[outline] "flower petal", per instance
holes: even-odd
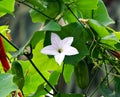
[[[51,44],[54,46],[59,48],[61,39],[60,38],[57,34],[53,33],[51,33]]]
[[[69,46],[71,45],[73,41],[73,37],[68,37],[66,38],[65,38],[62,40],[62,44]]]
[[[57,50],[55,50],[57,49],[53,47],[55,46],[50,45],[45,47],[41,50],[41,53],[51,55],[55,55],[59,54]]]
[[[63,61],[65,56],[64,54],[63,54],[59,54],[54,56],[56,61],[60,66]]]
[[[71,46],[67,47],[65,47],[67,48],[63,50],[63,53],[66,55],[71,56],[69,55],[74,55],[79,54],[78,50],[75,48]]]

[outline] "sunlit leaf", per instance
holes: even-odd
[[[104,37],[108,35],[109,35],[109,33],[105,27],[101,25],[98,21],[91,19],[90,18],[88,22],[90,27],[95,30],[95,31],[99,36],[100,37]]]
[[[85,10],[88,9],[86,10],[96,9],[97,8],[98,0],[77,0],[76,3],[76,4],[79,9]],[[87,3],[86,4],[86,2],[87,2]]]
[[[67,4],[71,4],[69,5],[75,4],[76,7],[83,10],[88,9],[86,10],[96,9],[97,7],[98,0],[62,0]],[[86,2],[87,2],[87,3],[86,4]]]
[[[0,17],[6,14],[6,13],[13,14],[14,8],[15,0],[1,0],[0,3]]]
[[[44,83],[44,80],[42,78],[30,63],[31,62],[25,61],[20,61],[21,64],[23,69],[24,77],[24,84],[23,91],[25,96],[27,96],[34,93],[37,89],[40,84]],[[49,77],[49,73],[45,71],[41,73],[46,77],[47,80]]]
[[[23,71],[21,65],[18,61],[13,61],[12,64],[11,69],[12,73],[14,76],[13,80],[14,82],[15,83],[16,83],[19,89],[22,90],[22,89],[24,85],[24,78]]]
[[[69,65],[65,64],[64,67],[63,75],[66,83],[69,83],[71,79],[72,73],[73,75],[74,67],[73,65]]]

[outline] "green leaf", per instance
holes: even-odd
[[[16,49],[12,46],[4,39],[3,38],[4,47],[6,51],[6,52],[15,51]],[[5,26],[0,26],[0,32],[3,36],[7,38],[6,35],[6,31],[8,31],[9,30],[7,25],[3,25]]]
[[[35,49],[34,48],[33,53],[34,57],[33,55],[33,60],[36,65],[39,69],[41,71],[52,71],[57,70],[59,66],[58,65],[55,61],[55,59],[53,58],[49,58],[48,56],[41,53],[40,52],[43,47],[43,40],[41,40],[37,45]]]
[[[35,10],[31,10],[30,14],[32,18],[32,21],[35,22],[46,22],[44,21],[49,20],[55,18],[61,11],[61,4],[59,0],[54,0],[50,1],[49,0],[45,1],[41,1],[42,8],[41,6],[37,6],[37,10],[39,10],[39,12]]]
[[[0,17],[6,14],[6,13],[13,14],[14,8],[15,0],[1,0],[0,3]]]
[[[97,8],[98,0],[74,0],[76,1],[75,4],[76,4],[78,9],[83,10],[89,10],[96,9]]]
[[[43,95],[47,94],[47,93],[44,88],[44,84],[40,84],[42,85],[39,85],[35,93],[31,96],[28,97],[41,97],[41,95]]]
[[[88,9],[86,10],[96,9],[97,7],[98,0],[62,0],[66,3],[72,5],[72,4],[76,7],[81,10],[85,10]]]
[[[24,85],[24,78],[23,71],[21,65],[18,61],[13,61],[12,64],[11,69],[12,73],[14,76],[13,81],[16,83],[20,90],[22,90],[22,89]]]
[[[108,48],[113,49],[113,48],[119,50],[120,52],[120,43],[118,39],[114,33],[110,33],[110,34],[102,38],[101,38],[100,42],[105,44]]]
[[[6,31],[7,29],[8,31],[8,26],[6,25],[2,26],[0,26],[0,33],[5,34],[7,33],[5,33]]]
[[[101,24],[105,26],[109,25],[110,24],[114,23],[114,22],[109,16],[106,8],[102,0],[97,0],[99,1],[97,5],[97,9],[92,10],[88,9],[86,10],[82,10],[78,11],[80,12],[81,15],[82,13],[82,18],[87,19],[93,19],[100,23]]]
[[[107,29],[95,20],[91,19],[90,18],[88,22],[90,27],[97,33],[99,37],[104,37],[108,35],[109,35],[109,33]]]
[[[52,85],[57,85],[57,82],[59,78],[60,74],[60,72],[56,71],[54,71],[50,76],[49,81],[51,84]]]
[[[32,19],[32,20],[34,23],[39,22],[45,22],[43,21],[48,20],[48,18],[38,12],[34,10],[32,10],[30,11],[30,15]]]
[[[4,47],[6,52],[11,52],[16,51],[16,49],[4,39],[3,38]]]
[[[42,4],[41,5],[42,2],[38,0],[26,0],[26,2],[32,4],[34,6],[36,6],[40,8],[43,8],[43,4],[45,7],[44,3]]]
[[[54,21],[52,20],[46,24],[41,30],[44,31],[60,31],[61,30],[61,26],[57,23]]]
[[[63,75],[66,83],[69,83],[71,79],[71,77],[73,73],[74,69],[73,65],[71,65],[65,64],[64,66],[64,70]]]
[[[98,7],[97,9],[93,11],[93,19],[97,20],[99,23],[105,26],[109,25],[110,24],[114,23],[114,22],[109,16],[106,8],[102,0],[99,0]]]
[[[120,40],[120,32],[114,32],[114,33],[119,40]]]
[[[77,20],[71,12],[70,10],[64,10],[64,17],[63,15],[64,20],[70,23],[78,22],[77,21]],[[78,11],[76,10],[77,9],[73,7],[75,6],[71,6],[71,9],[76,16],[78,16]]]
[[[85,97],[81,94],[63,94],[59,93],[54,97]]]
[[[23,91],[25,96],[27,96],[34,93],[37,89],[40,84],[44,83],[44,81],[40,75],[38,73],[28,61],[20,61],[21,64],[23,69],[24,77],[24,84]],[[42,71],[42,73],[46,78],[47,80],[49,77],[49,73],[45,71]]]
[[[97,33],[100,39],[100,42],[104,44],[105,44],[106,47],[111,49],[115,48],[113,49],[116,49],[120,51],[120,47],[119,36],[117,35],[120,35],[116,33],[111,29],[107,28],[98,23],[96,20],[90,19],[89,18],[88,24],[89,22],[89,26],[96,32],[94,33]]]
[[[0,96],[2,97],[6,97],[9,93],[18,89],[17,87],[13,82],[13,75],[9,74],[5,73],[7,74],[0,74]]]
[[[41,84],[38,88],[34,95],[31,97],[39,97],[39,96],[47,94],[47,93],[44,88],[45,86],[47,90],[50,91],[51,89],[48,85],[44,86],[44,84]],[[49,80],[47,80],[51,83],[50,84],[54,86],[55,85],[57,85],[57,82],[59,78],[60,74],[60,72],[56,71],[54,71],[50,76]]]

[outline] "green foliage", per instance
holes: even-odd
[[[57,17],[57,16],[61,11],[61,5],[60,0],[51,0],[49,1],[45,0],[40,2],[39,1],[37,5],[37,2],[36,0],[35,2],[31,0],[29,2],[29,0],[27,1],[37,7],[37,9],[38,11],[33,10],[30,12],[33,22],[45,22],[45,20],[48,20],[53,18],[53,19]],[[45,17],[46,14],[47,17]],[[39,4],[39,7],[38,5]]]
[[[108,25],[114,23],[114,22],[109,16],[106,8],[102,0],[99,0],[98,4],[98,8],[97,9],[93,11],[93,18],[103,25],[107,26]],[[102,18],[101,19],[101,17],[102,17]]]
[[[0,87],[0,93],[1,97],[5,97],[9,95],[9,93],[13,92],[11,91],[16,91],[17,90],[17,86],[13,83],[13,75],[11,74],[6,74],[8,73],[4,74],[0,74],[0,85],[1,89]]]
[[[67,63],[64,67],[64,70],[63,75],[66,83],[69,83],[71,79],[72,73],[73,75],[74,67],[73,66],[68,64],[67,66]]]
[[[14,8],[15,0],[1,0],[0,3],[0,17],[6,14],[7,13],[14,15],[13,14]]]
[[[14,10],[15,4],[22,4],[30,8],[30,14],[31,18],[34,23],[41,23],[42,25],[40,29],[33,33],[31,37],[23,47],[19,48],[15,48],[14,44],[10,41],[6,35],[6,32],[9,31],[9,26],[4,25],[0,27],[0,33],[3,37],[4,45],[9,61],[11,64],[11,70],[8,72],[12,74],[4,73],[0,74],[0,96],[5,97],[15,90],[19,88],[23,95],[27,97],[44,97],[49,91],[53,90],[54,97],[83,97],[88,96],[93,97],[90,95],[92,92],[92,96],[96,91],[95,89],[99,89],[102,96],[109,97],[119,97],[120,93],[120,79],[119,77],[120,69],[119,65],[120,61],[118,60],[120,57],[120,33],[107,26],[114,23],[108,14],[107,10],[103,1],[101,0],[15,0],[17,1],[11,0],[0,0],[0,17],[1,17],[8,13],[14,15]],[[66,56],[65,57],[61,66],[58,65],[53,55],[42,54],[41,51],[45,46],[51,45],[51,33],[57,34],[62,40],[68,37],[73,37],[73,43],[70,45],[78,50],[79,54]],[[71,93],[69,94],[61,93],[59,86],[56,90],[55,86],[61,85],[60,78],[62,74],[67,85],[72,79],[71,78],[74,70],[75,72],[76,78],[78,85],[81,90],[84,89],[84,91],[79,94],[75,94]],[[97,75],[94,75],[93,79],[89,80],[89,75],[90,75],[98,70],[102,70],[100,71],[105,74],[99,78],[104,80],[103,81],[99,80],[96,88],[93,88],[91,84],[92,84],[94,80]],[[109,83],[110,79],[109,78],[109,74],[113,79],[114,83]],[[112,91],[109,86],[109,85],[114,86]],[[58,52],[58,48],[56,48],[57,53]],[[18,59],[22,59],[21,61]],[[109,69],[115,69],[113,70]]]
[[[22,89],[24,85],[24,77],[21,65],[18,61],[13,61],[12,64],[11,70],[13,75],[14,75],[13,81],[15,82],[20,90],[22,90]]]
[[[46,24],[42,29],[42,31],[60,31],[61,30],[61,26],[57,23],[54,21],[52,20]]]

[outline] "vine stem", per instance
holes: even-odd
[[[96,41],[95,36],[93,32],[90,28],[91,27],[87,28],[90,30],[89,31],[88,31],[83,24],[84,23],[80,22],[79,18],[77,17],[69,6],[69,5],[66,4],[66,6],[68,9],[76,19],[81,25],[85,30],[85,32],[86,30],[89,34],[91,36],[90,34],[91,34],[92,34],[93,41],[92,42],[89,48],[89,51],[91,49],[93,45]],[[90,32],[92,33],[90,33],[88,32],[91,31]],[[93,12],[92,11],[92,13],[93,13]],[[93,17],[93,16],[92,15],[92,17]]]
[[[57,93],[56,89],[52,86],[44,76],[35,65],[33,61],[31,59],[27,54],[23,54],[28,58],[29,61],[35,69],[43,79],[51,88],[52,90],[53,88],[54,94],[58,94]],[[1,36],[11,45],[17,50],[19,51],[19,48],[17,47],[4,36],[0,33]]]
[[[48,81],[39,70],[35,65],[34,63],[29,56],[25,55],[28,59],[32,65],[39,74],[44,80],[53,90],[55,93],[56,95],[57,91],[56,90]]]
[[[47,18],[51,19],[55,19],[53,18],[52,18],[42,12],[34,7],[31,6],[23,1],[17,1],[17,2],[27,6],[32,9],[36,11],[41,14]]]
[[[86,30],[85,25],[84,27],[83,23],[81,23],[79,19],[74,13],[70,7],[66,4],[66,6],[68,9],[76,19],[86,31],[89,33],[88,30]],[[89,28],[90,33],[91,32],[93,40],[89,48],[89,51],[91,49],[93,45],[96,41],[95,36],[92,30]],[[94,77],[91,81],[87,89],[85,94],[87,94],[95,78],[95,76],[96,76],[98,72],[97,71]],[[96,44],[92,50],[91,51],[90,56],[91,54],[91,58],[92,56],[93,50],[94,50],[97,44]],[[92,11],[92,13],[93,13],[93,12]],[[93,15],[92,16],[93,18]],[[90,36],[91,36],[91,35],[90,34]],[[94,59],[92,59],[92,60],[93,60]]]
[[[85,30],[86,30],[86,29],[83,24],[82,24],[78,18],[71,9],[66,3],[66,6],[76,19],[82,26]]]

